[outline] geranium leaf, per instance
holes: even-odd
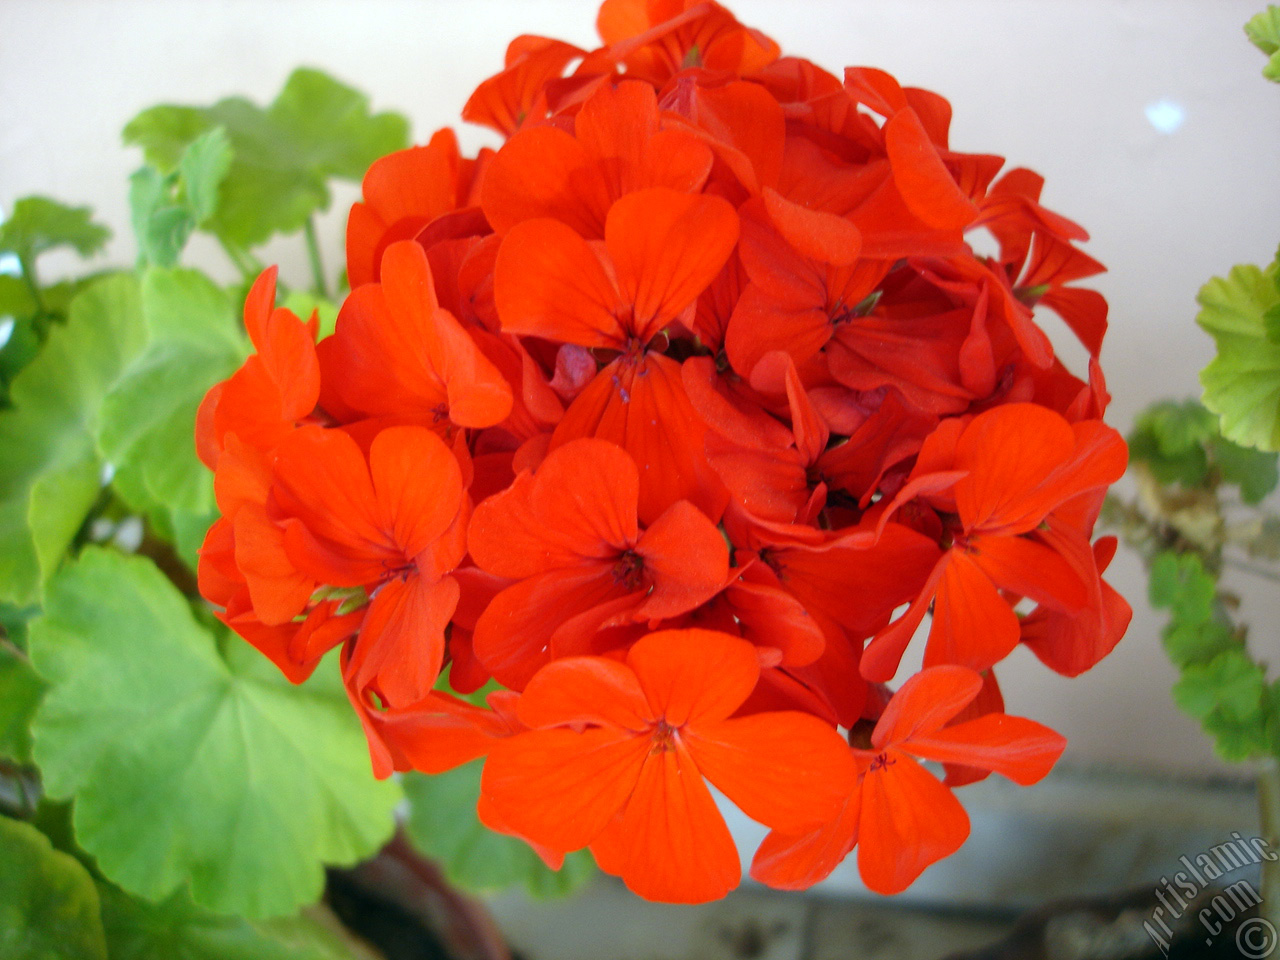
[[[0,224],[0,253],[13,253],[25,264],[30,264],[43,252],[60,247],[71,247],[81,255],[87,257],[99,251],[111,236],[110,229],[92,221],[92,210],[88,207],[70,207],[51,199],[38,196],[28,196],[16,201],[6,220]]]
[[[352,960],[352,955],[337,934],[310,917],[298,916],[258,922],[212,913],[198,907],[181,893],[157,905],[135,899],[115,888],[101,884],[102,921],[112,960],[311,960]]]
[[[374,160],[407,145],[408,122],[397,113],[370,114],[367,97],[316,70],[301,69],[294,72],[275,101],[265,109],[242,98],[227,98],[207,108],[159,106],[140,113],[124,129],[125,142],[143,146],[148,161],[164,171],[176,168],[187,145],[217,127],[224,128],[234,157],[219,190],[217,207],[208,227],[238,249],[259,245],[275,233],[299,230],[313,212],[328,208],[331,198],[327,182],[330,178],[359,180]]]
[[[1216,417],[1195,401],[1163,401],[1144,409],[1138,416],[1128,438],[1131,460],[1145,462],[1161,483],[1178,483],[1189,487],[1198,485],[1204,480],[1208,465],[1203,443],[1217,432]]]
[[[404,776],[404,789],[411,806],[406,826],[410,839],[419,850],[440,863],[451,883],[474,892],[495,892],[521,884],[533,895],[551,897],[567,894],[595,874],[594,862],[584,850],[567,855],[560,871],[551,871],[524,841],[490,831],[479,822],[476,812],[483,761],[478,760],[447,772],[428,776],[414,772]]]
[[[148,560],[91,547],[49,583],[43,615],[30,626],[29,649],[35,669],[50,686],[34,723],[35,756],[51,798],[74,800],[76,838],[108,878],[130,892],[152,900],[164,899],[187,883],[194,901],[211,910],[257,918],[287,914],[320,896],[324,863],[349,864],[373,852],[390,834],[400,791],[395,782],[373,780],[363,735],[345,697],[330,686],[293,687],[258,653],[236,637],[218,638],[196,620],[187,601]]]
[[[99,914],[99,897],[93,881],[86,869],[72,857],[53,848],[47,837],[31,825],[0,816],[0,956],[10,960],[107,960],[106,944]]]
[[[1226,278],[1214,278],[1201,288],[1197,298],[1202,308],[1197,317],[1198,324],[1216,339],[1217,355],[1200,374],[1205,406],[1221,417],[1221,434],[1241,445],[1268,451],[1280,450],[1280,345],[1268,337],[1263,315],[1280,301],[1280,293],[1273,282],[1276,266],[1273,262],[1265,271],[1250,265],[1235,266]]]
[[[248,343],[240,329],[236,308],[224,292],[198,271],[148,269],[142,283],[142,310],[150,337],[148,346],[103,399],[97,439],[102,452],[114,466],[117,489],[136,494],[127,498],[134,509],[145,510],[153,506],[207,515],[213,508],[212,477],[196,457],[194,439],[196,410],[209,388],[232,373],[248,352]]]
[[[1220,437],[1215,437],[1207,444],[1210,456],[1225,482],[1239,485],[1242,500],[1249,504],[1257,504],[1275,489],[1280,478],[1280,471],[1277,466],[1278,454],[1242,446]]]
[[[1256,15],[1245,24],[1245,31],[1251,42],[1271,58],[1263,71],[1264,76],[1274,81],[1280,81],[1280,7],[1269,6],[1266,10]]]
[[[12,644],[0,643],[0,757],[25,764],[31,761],[30,725],[44,686],[35,674],[26,658]]]
[[[138,245],[140,265],[151,264],[162,267],[175,266],[196,224],[195,216],[183,205],[175,202],[176,176],[162,175],[152,167],[144,167],[131,176],[129,197],[132,221]]]
[[[10,390],[12,409],[0,412],[0,447],[7,453],[0,461],[0,599],[22,604],[38,601],[42,584],[59,562],[100,492],[101,464],[94,443],[94,421],[103,396],[144,345],[146,335],[138,283],[131,275],[111,275],[97,281],[74,300],[66,324],[53,328],[40,354],[15,377]]]
[[[217,208],[219,187],[230,171],[234,153],[225,130],[219,126],[199,136],[186,148],[179,162],[179,170],[186,204],[192,215],[196,224],[202,225],[212,217]]]
[[[1222,652],[1207,663],[1192,664],[1184,668],[1182,676],[1173,689],[1174,700],[1185,712],[1203,721],[1216,714],[1225,720],[1238,722],[1252,719],[1261,713],[1266,687],[1264,672],[1241,648]]]

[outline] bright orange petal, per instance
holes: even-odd
[[[813,716],[798,712],[761,713],[717,722],[691,723],[681,736],[703,775],[749,817],[772,828],[792,833],[834,819],[854,787],[855,771],[849,748],[834,728]]]
[[[896,183],[909,209],[930,226],[944,229],[962,228],[977,218],[978,210],[959,188],[944,164],[936,146],[932,143],[914,110],[906,109],[896,113],[886,121],[883,129],[886,149]]]
[[[233,519],[235,562],[246,581],[255,612],[266,625],[287,624],[304,609],[317,584],[315,580],[297,568],[286,552],[283,530],[269,519],[264,509],[258,504],[245,504]]]
[[[551,657],[550,645],[555,630],[574,617],[631,592],[612,577],[612,563],[594,563],[550,572],[522,580],[499,593],[490,603],[477,622],[473,638],[473,648],[477,657],[499,682],[512,689],[522,689],[532,677]]]
[[[583,561],[613,558],[635,544],[639,531],[636,513],[639,479],[635,463],[623,448],[603,440],[584,438],[566,444],[549,453],[534,476],[523,474],[505,491],[487,499],[476,508],[469,532],[469,548],[478,566],[504,577],[523,578],[550,570],[573,566]]]
[[[649,738],[614,728],[597,728],[579,732],[566,729],[534,730],[502,740],[493,746],[483,770],[481,789],[506,825],[527,839],[565,853],[589,845],[631,798],[650,748]]]
[[[437,435],[422,427],[391,427],[379,433],[370,447],[369,466],[376,499],[383,513],[383,526],[392,532],[393,539],[407,557],[416,556],[442,535],[454,521],[462,504],[463,492],[461,471],[454,455]]]
[[[839,814],[817,828],[801,833],[788,834],[776,830],[769,833],[756,852],[750,871],[751,878],[776,889],[803,890],[826,878],[853,849],[857,841],[860,810],[860,793],[845,799]]]
[[[714,522],[721,517],[729,494],[707,459],[704,439],[708,430],[686,396],[679,363],[664,355],[645,353],[637,358],[624,355],[601,371],[570,405],[552,437],[553,449],[579,437],[595,437],[616,443],[630,453],[644,479],[640,487],[638,512],[641,523],[652,524],[673,502],[689,500]]]
[[[725,719],[735,711],[753,690],[759,675],[759,661],[754,647],[742,639],[718,632],[699,629],[657,631],[636,642],[627,655],[627,663],[639,679],[654,715],[664,718],[669,725],[677,727],[693,721],[710,722]]]
[[[993,770],[1024,786],[1036,783],[1049,773],[1065,748],[1067,740],[1048,727],[1026,718],[1009,716],[1002,713],[992,713],[912,739],[901,748],[924,759]]]
[[[707,601],[724,587],[728,574],[728,549],[724,537],[705,515],[688,501],[678,501],[666,510],[641,536],[635,550],[643,559],[646,578],[651,578],[652,590],[635,614],[648,619],[659,619],[677,616]]]
[[[934,604],[933,618],[924,660],[925,665],[958,664],[981,672],[1002,660],[1016,647],[1020,633],[1018,619],[1012,608],[989,577],[972,557],[962,551],[953,549],[938,586]]]
[[[600,657],[571,657],[549,663],[536,674],[526,687],[517,705],[521,721],[531,728],[553,727],[573,723],[605,724],[639,732],[651,727],[653,716],[635,674],[622,662]]]
[[[876,725],[871,741],[878,749],[894,745],[917,736],[926,736],[941,728],[976,698],[982,687],[982,678],[977,672],[961,666],[945,665],[922,670],[907,680],[893,696]]]
[[[955,852],[969,835],[968,816],[948,788],[905,754],[891,752],[883,760],[886,765],[868,772],[863,780],[858,845],[858,866],[863,883],[876,892],[890,896],[907,888],[929,865]]]
[[[626,343],[628,332],[619,317],[622,299],[596,253],[575,231],[557,220],[535,219],[519,224],[506,235],[498,254],[494,277],[495,302],[504,332],[531,335],[582,346],[621,349]]]
[[[728,258],[738,240],[738,218],[731,204],[713,195],[684,194],[662,187],[628,193],[610,208],[605,231],[606,245],[617,271],[620,299],[634,308],[627,332],[645,343],[693,302],[711,284]]]
[[[392,579],[377,590],[367,612],[349,664],[357,689],[373,689],[389,707],[411,705],[428,695],[442,667],[445,645],[444,631],[456,608],[459,594],[458,583],[450,577],[433,583],[416,574],[403,579]]]
[[[679,747],[649,754],[624,813],[622,831],[627,843],[621,861],[621,875],[629,890],[646,899],[672,903],[700,903],[721,898],[737,885],[741,876],[737,849],[694,761]]]

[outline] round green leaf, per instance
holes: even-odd
[[[299,68],[289,78],[274,102],[265,109],[241,97],[226,98],[208,107],[156,106],[138,115],[124,128],[125,141],[144,147],[148,162],[166,171],[178,165],[185,150],[200,137],[221,126],[232,153],[229,168],[219,171],[216,204],[209,204],[207,228],[236,247],[248,249],[264,242],[274,233],[298,231],[313,213],[327,208],[331,199],[329,179],[359,180],[375,159],[402,148],[409,142],[406,118],[394,113],[371,113],[366,96],[314,69]]]
[[[114,888],[104,885],[100,889],[103,925],[112,960],[353,960],[353,955],[339,935],[316,920],[302,915],[254,923],[239,917],[222,916],[199,908],[180,895],[157,905],[135,899]]]
[[[44,616],[30,624],[29,651],[36,670],[50,685],[34,723],[34,753],[50,797],[73,800],[77,842],[94,857],[105,875],[128,891],[153,900],[165,898],[186,882],[196,903],[216,911],[259,917],[286,914],[320,896],[325,863],[348,864],[374,852],[389,836],[400,791],[395,783],[374,781],[360,727],[339,688],[314,684],[294,689],[263,658],[236,637],[225,637],[225,656],[214,635],[197,622],[187,601],[147,559],[91,548],[48,584]]]
[[[1216,341],[1217,355],[1200,374],[1204,406],[1220,416],[1222,435],[1236,443],[1268,451],[1280,451],[1280,345],[1269,338],[1264,317],[1269,309],[1280,302],[1280,294],[1273,281],[1277,269],[1274,263],[1265,271],[1250,265],[1235,266],[1226,278],[1213,278],[1200,291],[1197,298],[1202,308],[1196,320]]]
[[[13,645],[0,641],[0,757],[15,760],[20,763],[27,763],[31,760],[30,722],[40,698],[43,687],[24,656]]]
[[[106,960],[107,954],[99,912],[99,899],[93,880],[83,866],[72,857],[54,849],[46,836],[31,825],[0,816],[0,956],[8,960]]]
[[[46,251],[66,246],[72,247],[82,256],[88,257],[101,250],[112,233],[107,227],[92,221],[92,210],[88,207],[69,207],[56,200],[38,196],[27,196],[16,201],[8,217],[0,226],[0,252],[12,252],[27,264]]]
[[[39,355],[18,374],[11,386],[12,409],[0,411],[0,492],[0,598],[24,605],[39,600],[42,583],[59,562],[100,492],[102,467],[94,444],[93,423],[104,395],[146,343],[138,281],[131,275],[110,275],[95,282],[74,299],[67,324],[54,327]]]
[[[140,511],[153,505],[205,514],[213,508],[212,474],[198,460],[193,439],[198,406],[211,386],[233,373],[248,351],[248,344],[240,330],[236,307],[222,290],[196,270],[151,268],[144,275],[141,292],[143,312],[150,338],[146,349],[124,373],[103,400],[98,423],[98,446],[116,469],[117,485],[129,492],[144,492],[146,501],[129,504]]]

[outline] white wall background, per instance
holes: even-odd
[[[1211,357],[1211,342],[1193,324],[1197,286],[1239,262],[1268,262],[1280,240],[1280,88],[1259,77],[1264,58],[1247,43],[1240,28],[1263,0],[792,0],[740,0],[730,4],[742,21],[767,31],[789,53],[807,57],[839,75],[844,65],[878,65],[908,84],[937,90],[953,103],[952,143],[955,149],[1000,154],[1047,177],[1044,201],[1093,233],[1087,251],[1111,268],[1095,285],[1110,299],[1112,329],[1102,358],[1113,395],[1112,423],[1126,431],[1135,412],[1155,398],[1198,394],[1196,372]],[[580,0],[0,0],[0,209],[31,192],[94,206],[117,233],[102,263],[131,263],[134,249],[128,226],[125,179],[141,163],[137,151],[122,147],[118,131],[137,111],[158,102],[204,104],[234,93],[269,102],[294,66],[315,65],[370,94],[375,108],[406,112],[419,143],[439,126],[452,125],[474,85],[500,68],[506,43],[519,33],[539,33],[593,46],[594,3]],[[1158,645],[1159,619],[1146,609],[1144,580],[1137,562],[1122,552],[1112,569],[1114,582],[1139,610],[1129,634],[1112,656],[1084,677],[1068,683],[1020,652],[1001,672],[1011,712],[1034,716],[1066,733],[1073,761],[1202,774],[1224,770],[1193,722],[1176,711],[1167,694],[1175,676]],[[1280,602],[1273,587],[1242,582],[1259,647],[1280,662]],[[338,264],[345,211],[356,191],[341,193],[321,232],[328,265]],[[302,248],[280,244],[265,253],[298,282],[307,276]],[[197,261],[230,276],[213,244],[196,240],[191,251]],[[1147,115],[1161,101],[1177,129],[1160,131]],[[483,131],[470,131],[463,145],[491,142]]]

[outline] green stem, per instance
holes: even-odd
[[[36,275],[34,261],[28,258],[19,258],[19,264],[22,276],[35,304],[37,309],[35,326],[42,339],[45,325],[42,321],[49,316],[49,312],[41,293],[40,287]]]
[[[325,299],[329,298],[321,254],[314,221],[314,217],[308,217],[304,229],[305,238],[313,277],[313,292],[320,297]]]
[[[234,246],[220,236],[219,243],[226,254],[248,283],[256,279],[263,269],[261,264],[249,253]]]
[[[1261,915],[1280,930],[1280,765],[1275,757],[1265,757],[1259,762],[1257,785],[1261,835],[1268,845],[1267,852],[1278,857],[1273,860],[1264,859],[1261,864]]]

